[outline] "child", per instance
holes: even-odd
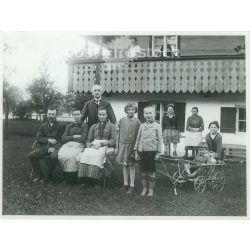
[[[155,109],[152,105],[144,108],[144,117],[146,122],[141,125],[137,138],[135,146],[135,159],[140,161],[140,168],[143,190],[140,195],[145,196],[147,192],[147,184],[148,186],[148,196],[153,198],[153,191],[155,183],[156,178],[155,171],[156,173],[155,164],[155,160],[159,158],[159,154],[161,153],[162,141],[162,130],[160,124],[155,122]]]
[[[207,134],[205,138],[206,138],[206,142],[208,146],[208,150],[214,152],[218,154],[218,159],[222,159],[222,138],[221,134],[218,133],[219,127],[219,123],[216,121],[214,121],[209,124],[210,133]]]
[[[118,124],[117,152],[118,150],[117,162],[123,165],[123,170],[124,186],[120,189],[127,192],[127,194],[131,194],[134,189],[135,173],[135,169],[133,156],[135,143],[139,128],[141,124],[139,120],[133,116],[137,111],[137,106],[133,103],[128,103],[124,109],[127,116],[121,119]],[[130,175],[130,185],[127,183]]]
[[[216,154],[212,152],[210,152],[208,151],[208,147],[206,143],[205,142],[201,142],[198,146],[198,153],[190,164],[186,164],[184,165],[185,169],[186,172],[189,177],[194,177],[196,173],[196,170],[203,164],[207,164],[211,163],[212,164],[216,163],[216,158],[215,160]]]

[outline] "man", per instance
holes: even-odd
[[[57,164],[58,152],[61,146],[61,139],[63,131],[63,126],[56,121],[56,110],[53,108],[49,108],[47,114],[47,121],[41,125],[37,133],[36,138],[36,149],[35,149],[29,153],[28,157],[30,161],[35,175],[34,182],[41,182],[48,181],[52,178],[52,173]],[[46,178],[41,168],[39,161],[48,156],[48,173]]]
[[[98,108],[101,107],[107,109],[108,116],[108,120],[112,123],[115,124],[116,122],[116,118],[114,112],[110,103],[102,98],[102,86],[97,84],[95,84],[92,88],[92,93],[94,97],[93,99],[85,103],[85,104],[82,111],[82,118],[83,122],[87,117],[88,119],[88,125],[90,129],[91,125],[95,124],[99,122],[98,115]]]
[[[127,56],[130,58],[136,58],[140,56],[141,51],[141,47],[138,45],[137,44],[137,39],[135,38],[131,38],[131,43],[128,50]]]

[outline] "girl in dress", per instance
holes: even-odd
[[[117,162],[123,166],[123,172],[124,184],[121,190],[126,191],[127,194],[131,194],[133,192],[134,188],[135,175],[134,154],[133,156],[136,138],[139,130],[140,125],[140,121],[136,118],[134,116],[137,111],[137,106],[133,103],[128,103],[124,109],[127,116],[121,119],[118,124],[117,150],[118,154],[117,158]],[[129,176],[130,178],[130,184],[129,181]]]

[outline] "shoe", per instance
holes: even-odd
[[[37,177],[33,179],[34,184],[35,183],[41,180],[40,179],[40,178]]]
[[[126,193],[126,194],[130,194],[133,193],[134,189],[135,188],[130,186],[127,192]]]
[[[129,187],[125,185],[124,185],[119,189],[122,191],[128,191],[128,189]]]
[[[173,153],[173,156],[177,156],[177,154],[175,150]]]

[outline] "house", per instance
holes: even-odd
[[[184,150],[185,122],[191,114],[191,109],[195,106],[199,108],[199,114],[203,117],[205,128],[203,135],[207,134],[209,121],[217,120],[220,124],[220,132],[223,136],[223,144],[246,146],[246,87],[245,64],[245,54],[233,49],[245,45],[244,36],[220,36],[214,37],[202,36],[176,36],[172,39],[167,36],[138,36],[136,43],[150,52],[146,56],[129,59],[123,55],[118,58],[72,58],[68,60],[68,91],[90,92],[94,83],[101,84],[105,92],[105,98],[111,102],[118,120],[124,116],[124,107],[127,102],[136,102],[138,106],[138,118],[143,121],[143,108],[149,104],[155,105],[157,114],[155,119],[160,123],[169,103],[174,104],[176,114],[180,117],[182,138],[178,148],[180,155]],[[121,52],[130,43],[128,37],[120,37],[116,39],[110,39],[104,49],[116,51],[118,48]],[[172,49],[168,50],[169,42]]]

